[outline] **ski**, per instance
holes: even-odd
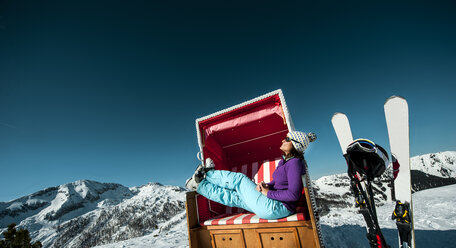
[[[340,145],[342,152],[343,155],[346,155],[347,148],[349,144],[353,143],[353,137],[349,121],[347,117],[344,113],[336,112],[333,116],[331,120],[334,129]],[[365,193],[366,191],[366,186],[364,182],[360,183],[361,188]]]
[[[342,152],[342,153],[345,157],[347,151],[347,147],[353,142],[353,137],[349,121],[347,117],[344,113],[336,112],[333,116],[331,120],[334,129],[340,145]],[[362,190],[366,193],[366,186],[364,182],[360,182],[360,184],[358,185],[352,185],[352,191],[353,189],[355,194],[356,194]],[[360,186],[361,188],[359,189],[356,188]]]
[[[387,126],[394,173],[394,193],[396,204],[392,217],[396,222],[398,229],[399,243],[399,247],[404,248],[415,248],[414,226],[413,219],[413,211],[411,185],[410,159],[409,142],[409,114],[407,101],[403,98],[399,96],[392,96],[385,102],[384,107],[386,122]]]
[[[336,112],[333,116],[331,120],[333,126],[340,145],[342,150],[342,152],[345,156],[346,150],[349,144],[353,142],[353,137],[350,126],[349,121],[346,115],[342,113]]]
[[[365,176],[353,170],[347,153],[347,147],[354,142],[353,137],[348,119],[346,115],[342,113],[335,113],[331,120],[344,156],[346,158],[348,167],[348,175],[351,181],[351,189],[355,197],[356,207],[360,208],[358,213],[362,214],[366,223],[367,234],[366,236],[372,248],[388,247],[388,246],[380,229],[376,213],[374,199],[371,182],[371,178],[367,177],[367,183],[365,180]]]

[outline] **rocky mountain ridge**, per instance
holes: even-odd
[[[127,188],[119,184],[102,183],[86,180],[82,180],[56,187],[52,187],[6,203],[0,203],[0,229],[13,222],[18,224],[17,228],[25,228],[29,230],[33,240],[40,240],[45,247],[92,247],[96,245],[110,243],[142,236],[152,232],[161,226],[162,227],[175,216],[185,209],[184,199],[185,192],[183,188],[175,186],[166,186],[156,183],[151,183],[138,187]]]

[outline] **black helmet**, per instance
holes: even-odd
[[[366,175],[369,180],[381,176],[385,170],[389,162],[387,152],[382,147],[367,139],[357,139],[350,144],[347,148],[347,152],[344,156],[346,159],[349,169],[349,174],[353,174],[353,172],[357,172],[362,175]]]

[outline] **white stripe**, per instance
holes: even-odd
[[[221,225],[226,225],[226,221],[234,216],[229,216],[227,217],[226,217],[222,219],[219,220],[218,224]]]
[[[293,214],[295,215],[290,215],[292,216],[287,217],[287,221],[297,221],[298,219],[297,214]]]
[[[244,215],[240,215],[239,217],[235,219],[233,223],[236,224],[242,224],[243,219],[249,214],[242,214]]]
[[[205,226],[213,225],[212,224],[213,219],[208,219],[210,220],[206,220],[204,223]]]
[[[256,215],[254,215],[250,220],[249,224],[250,223],[259,223],[259,217]]]

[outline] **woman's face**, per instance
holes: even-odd
[[[282,146],[281,144],[280,150],[281,150],[286,154],[290,153],[293,147],[293,146],[291,141],[287,142],[284,138],[282,141]]]

